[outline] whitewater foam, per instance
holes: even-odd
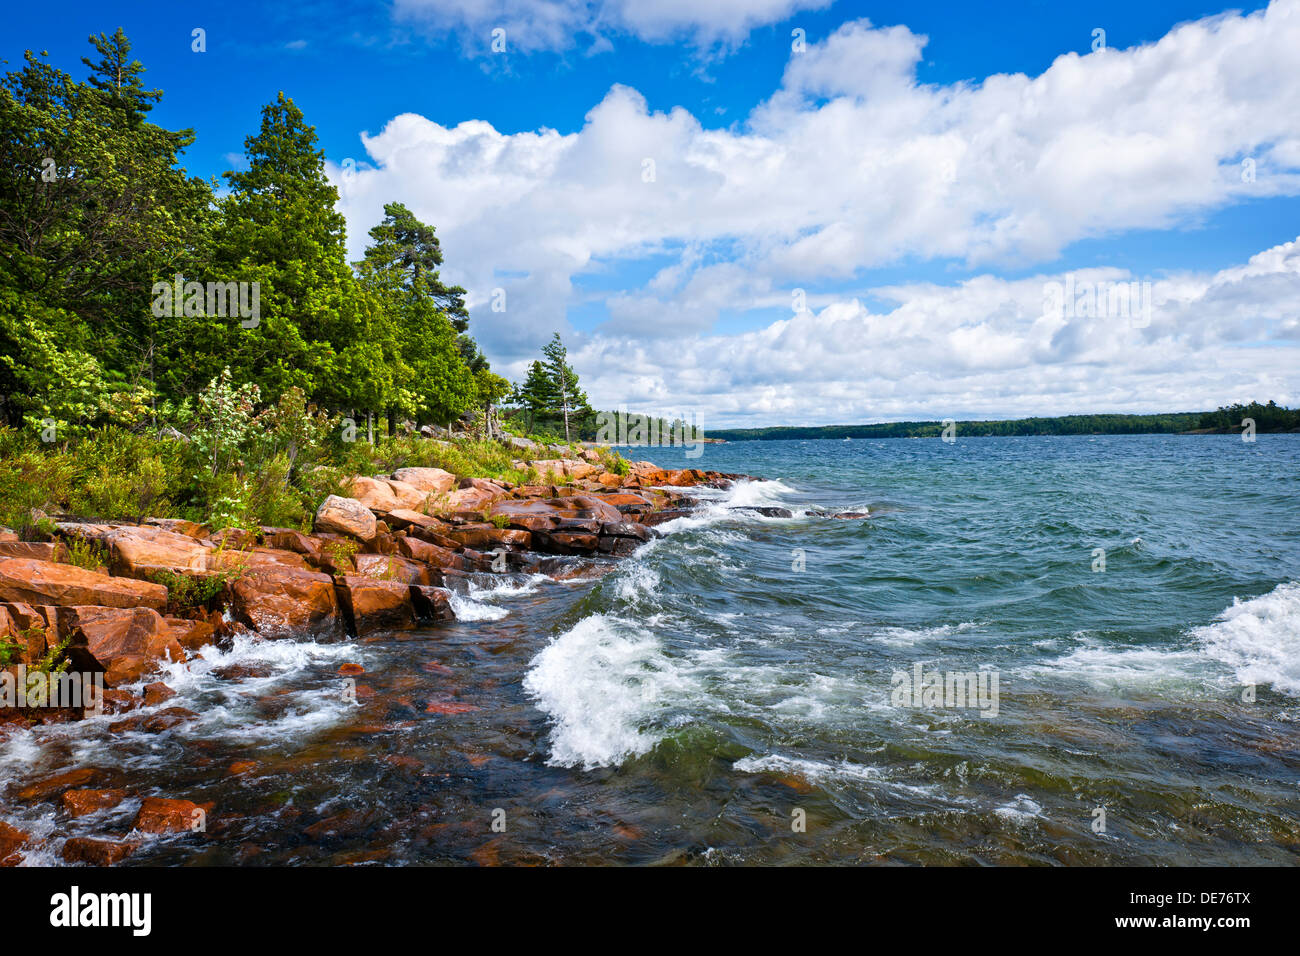
[[[534,657],[523,688],[552,719],[550,765],[580,766],[584,769],[613,765],[653,749],[661,735],[650,728],[667,694],[680,677],[657,639],[646,629],[614,615],[598,614],[585,618]]]
[[[1215,622],[1191,631],[1207,655],[1233,669],[1237,681],[1243,684],[1269,685],[1275,690],[1293,697],[1300,697],[1300,582],[1289,582],[1278,586],[1266,594],[1244,601],[1234,599],[1233,605],[1220,614]]]

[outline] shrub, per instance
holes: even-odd
[[[60,547],[56,549],[56,560],[91,571],[102,572],[106,569],[108,556],[104,547],[98,543],[75,536],[62,542]]]

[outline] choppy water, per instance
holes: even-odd
[[[512,580],[459,597],[457,624],[345,645],[247,641],[169,679],[198,719],[161,734],[110,734],[100,725],[21,731],[0,745],[0,773],[19,781],[78,765],[103,768],[106,786],[217,803],[208,833],[150,839],[133,860],[139,863],[1160,863],[1296,863],[1300,846],[1300,436],[1261,435],[1253,445],[1228,436],[1172,436],[740,443],[710,447],[695,461],[670,448],[634,457],[770,477],[723,493],[598,581]],[[920,664],[925,674],[978,671],[997,676],[996,716],[991,709],[895,705],[894,676]],[[5,805],[4,817],[53,839],[27,862],[54,862],[62,836],[124,833],[138,803],[70,822],[48,806]],[[356,703],[340,694],[342,661],[364,665]],[[807,509],[871,511],[867,522],[805,516]],[[782,505],[794,519],[764,518],[733,506]],[[230,776],[233,760],[258,760],[254,772]]]

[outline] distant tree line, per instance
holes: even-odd
[[[1258,432],[1300,430],[1300,410],[1289,410],[1271,401],[1266,405],[1255,403],[1222,407],[1213,412],[1191,412],[1142,415],[1114,414],[1078,415],[991,421],[961,421],[956,423],[957,434],[965,437],[1187,433],[1198,431],[1240,431],[1243,419],[1253,418]],[[938,421],[912,421],[906,422],[838,426],[778,427],[747,429],[712,429],[709,437],[730,441],[779,440],[905,438],[923,438],[942,437],[946,422]]]

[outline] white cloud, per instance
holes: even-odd
[[[754,29],[787,20],[799,11],[826,8],[833,0],[645,0],[396,0],[394,8],[399,19],[458,34],[466,50],[489,49],[492,29],[504,28],[507,49],[526,53],[542,50],[567,50],[582,41],[590,41],[589,54],[611,50],[610,35],[629,35],[646,42],[662,43],[684,39],[698,47],[725,50],[738,46]]]
[[[949,289],[921,286],[898,289],[899,308],[882,316],[818,292],[817,286],[907,259],[955,259],[983,268],[1051,262],[1069,242],[1138,228],[1174,228],[1242,198],[1300,194],[1300,75],[1291,65],[1300,43],[1300,1],[1287,0],[1248,16],[1226,15],[1179,26],[1155,44],[1085,56],[1063,54],[1041,76],[997,75],[977,84],[921,85],[913,73],[926,40],[901,27],[878,29],[858,20],[790,59],[780,88],[737,127],[710,130],[686,110],[651,113],[637,91],[617,85],[590,111],[580,132],[501,133],[480,120],[448,128],[408,113],[362,141],[375,168],[361,168],[341,184],[355,253],[386,202],[398,198],[440,229],[451,278],[470,288],[475,334],[506,373],[514,375],[583,297],[573,279],[598,267],[665,254],[676,260],[643,286],[608,297],[611,321],[591,337],[567,336],[602,402],[672,400],[708,405],[717,421],[843,420],[847,418],[1010,413],[1089,408],[1202,406],[1235,397],[1295,395],[1294,351],[1252,348],[1248,363],[1228,343],[1258,340],[1261,329],[1294,339],[1279,291],[1295,296],[1294,249],[1270,252],[1285,268],[1253,262],[1239,278],[1190,278],[1191,305],[1164,307],[1159,321],[1122,343],[1087,321],[1056,328],[1039,320],[1042,278],[1023,287],[988,275]],[[803,287],[822,309],[742,336],[703,336],[721,314],[789,304],[791,287]],[[498,285],[509,293],[506,313],[490,313],[485,305]],[[1175,318],[1182,325],[1153,350],[1150,338]],[[1254,180],[1241,174],[1244,157],[1255,162]],[[653,182],[643,181],[647,158],[655,164]]]
[[[786,423],[847,423],[907,418],[988,417],[1103,411],[1199,410],[1234,400],[1300,401],[1300,239],[1259,253],[1245,265],[1213,273],[1147,278],[1116,269],[1093,269],[1014,280],[984,275],[948,287],[926,283],[874,290],[895,307],[873,312],[855,299],[796,315],[748,333],[651,342],[627,336],[592,336],[574,356],[576,367],[590,377],[593,402],[664,411],[694,409],[702,426]],[[1045,309],[1047,284],[1068,281],[1079,291],[1103,282],[1151,282],[1152,308],[1117,315],[1103,304],[1100,315],[1059,315]]]

